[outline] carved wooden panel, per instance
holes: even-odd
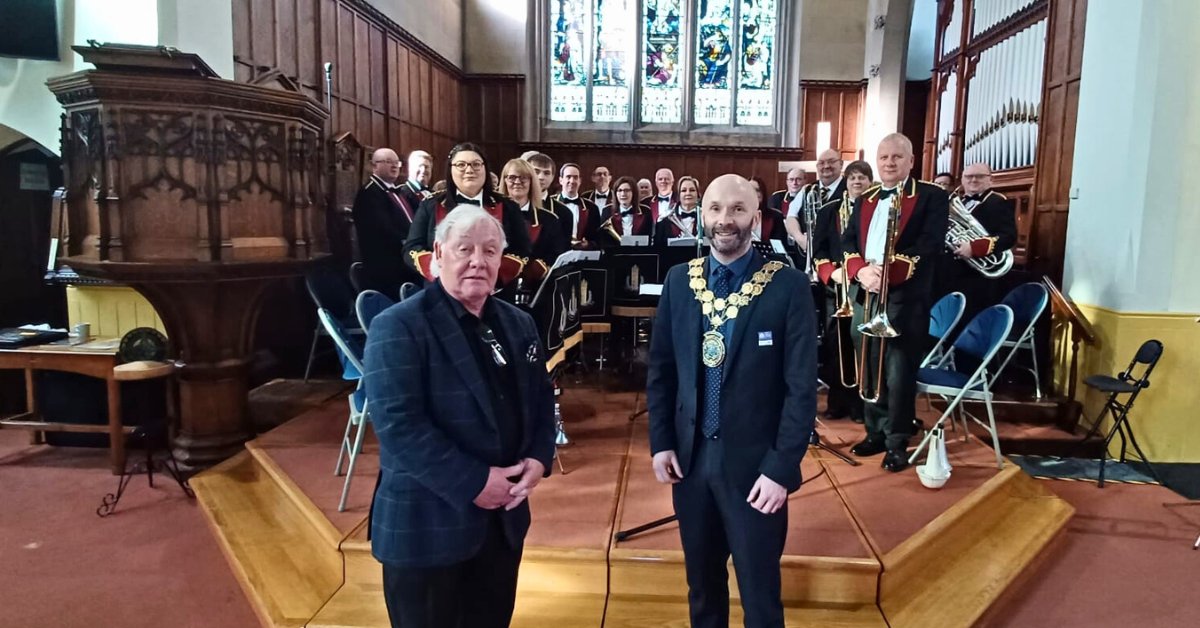
[[[479,144],[493,161],[499,159],[501,164],[509,158],[520,154],[516,147],[521,140],[522,122],[524,117],[525,77],[520,75],[467,75],[463,85],[466,114],[466,137]]]
[[[865,86],[865,81],[801,81],[800,146],[803,160],[816,160],[817,154],[818,123],[830,121],[831,127],[830,147],[839,150],[844,161],[850,161],[858,158]]]

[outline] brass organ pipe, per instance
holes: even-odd
[[[901,202],[900,197],[901,193],[899,189],[892,198],[885,231],[885,242],[878,297],[873,297],[871,293],[867,292],[864,299],[863,314],[864,322],[857,327],[862,336],[858,374],[860,398],[869,403],[877,403],[881,397],[886,339],[900,336],[890,323],[887,313],[889,286],[889,273],[894,255],[895,241]],[[874,389],[872,389],[867,377],[868,344],[871,338],[878,338],[879,348]]]

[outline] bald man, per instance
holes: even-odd
[[[760,219],[756,192],[748,180],[733,174],[719,176],[707,188],[700,205],[707,234],[711,241],[711,255],[671,269],[665,280],[651,339],[647,390],[653,470],[659,482],[671,485],[685,559],[692,627],[725,627],[729,624],[728,559],[733,556],[746,627],[782,627],[784,623],[780,592],[780,565],[788,524],[787,495],[801,487],[800,464],[813,431],[816,406],[816,331],[808,280],[801,272],[764,259],[750,244]]]
[[[401,169],[399,157],[393,149],[381,148],[372,153],[372,174],[365,186],[356,195],[352,210],[360,256],[363,266],[363,288],[377,290],[395,298],[402,284],[411,280],[420,286],[421,278],[403,262],[402,248],[418,206],[402,193],[403,184],[397,184]]]
[[[862,304],[856,304],[851,328],[856,344],[869,341],[867,367],[860,378],[880,390],[879,402],[864,404],[866,437],[851,450],[857,456],[872,456],[886,452],[880,466],[896,473],[908,466],[906,448],[915,430],[916,373],[925,345],[928,328],[935,261],[943,248],[948,219],[949,196],[936,185],[919,181],[910,176],[914,161],[911,140],[899,133],[886,136],[879,144],[877,158],[881,184],[870,187],[857,199],[842,238],[846,274],[868,293],[867,299],[877,303],[885,267],[889,286],[886,312],[892,325],[901,335],[887,340],[883,349],[884,375],[882,383],[876,380],[880,341],[857,332],[864,317]],[[886,247],[889,210],[895,202],[899,202],[899,213],[895,224],[894,253],[890,263],[884,264],[883,255]]]
[[[786,215],[785,225],[790,235],[807,254],[808,248],[808,229],[803,212],[805,202],[811,197],[814,201],[812,220],[815,224],[815,214],[824,203],[832,199],[840,198],[845,191],[845,185],[842,173],[843,164],[839,153],[831,148],[819,154],[817,162],[817,181],[803,186],[795,195],[794,199],[781,209]],[[788,173],[789,190],[793,184],[791,180],[792,172]]]
[[[998,303],[1002,296],[1002,281],[998,278],[990,278],[981,274],[970,265],[969,260],[1006,252],[1014,246],[1017,236],[1015,216],[1015,204],[1000,193],[992,190],[992,171],[986,163],[973,163],[964,169],[960,191],[956,191],[952,198],[957,197],[964,209],[976,219],[990,235],[957,242],[953,251],[944,249],[939,267],[938,295],[960,290],[966,297],[966,307],[963,318],[964,324],[980,311]]]

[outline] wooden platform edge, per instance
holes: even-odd
[[[884,569],[880,579],[879,605],[892,628],[915,626],[969,627],[975,625],[1010,586],[1039,563],[1038,556],[1062,530],[1074,513],[1074,507],[1053,494],[1014,465],[1010,465],[966,498],[961,500],[916,534],[883,556]]]
[[[319,533],[310,526],[305,514],[282,490],[278,483],[249,451],[244,451],[191,478],[190,482],[207,524],[261,625],[265,628],[303,628],[317,611],[326,604],[343,584],[342,562],[334,546],[327,548],[301,542],[303,552],[286,536],[312,538]],[[259,501],[256,491],[270,491],[279,504],[263,504],[269,508],[240,509],[247,513],[240,514],[237,501]],[[250,551],[264,551],[305,563],[302,567],[250,556]],[[285,518],[295,523],[283,534],[271,524]],[[278,543],[270,547],[255,536],[277,539]],[[289,610],[277,599],[289,599],[293,607]],[[293,512],[286,513],[288,504]]]
[[[256,439],[245,444],[246,449],[256,460],[266,473],[270,475],[279,486],[282,491],[296,506],[330,547],[336,548],[362,524],[356,524],[349,532],[344,534],[326,517],[322,511],[270,455],[270,448],[258,443]]]

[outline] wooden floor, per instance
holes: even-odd
[[[789,534],[782,565],[787,626],[972,626],[1046,551],[1074,510],[1011,464],[998,471],[991,450],[972,439],[948,443],[955,476],[941,492],[922,488],[912,471],[894,475],[880,470],[876,457],[855,468],[813,449],[801,468],[806,484],[789,499]],[[633,393],[610,393],[575,385],[561,399],[572,444],[561,452],[568,474],[557,473],[543,482],[531,503],[534,515],[522,565],[514,627],[632,628],[687,625],[687,592],[677,528],[671,524],[624,542],[615,542],[614,532],[671,514],[670,489],[655,482],[650,471],[645,419],[627,420],[636,403]],[[376,447],[370,441],[359,462],[346,513],[335,511],[342,480],[331,475],[345,418],[344,400],[306,413],[250,443],[244,453],[192,479],[198,497],[233,570],[264,626],[369,627],[388,625],[381,589],[381,572],[365,537],[365,522],[378,463]],[[861,426],[839,421],[822,427],[823,437],[833,445],[848,445],[859,437]],[[740,625],[736,582],[731,580],[732,622]]]

